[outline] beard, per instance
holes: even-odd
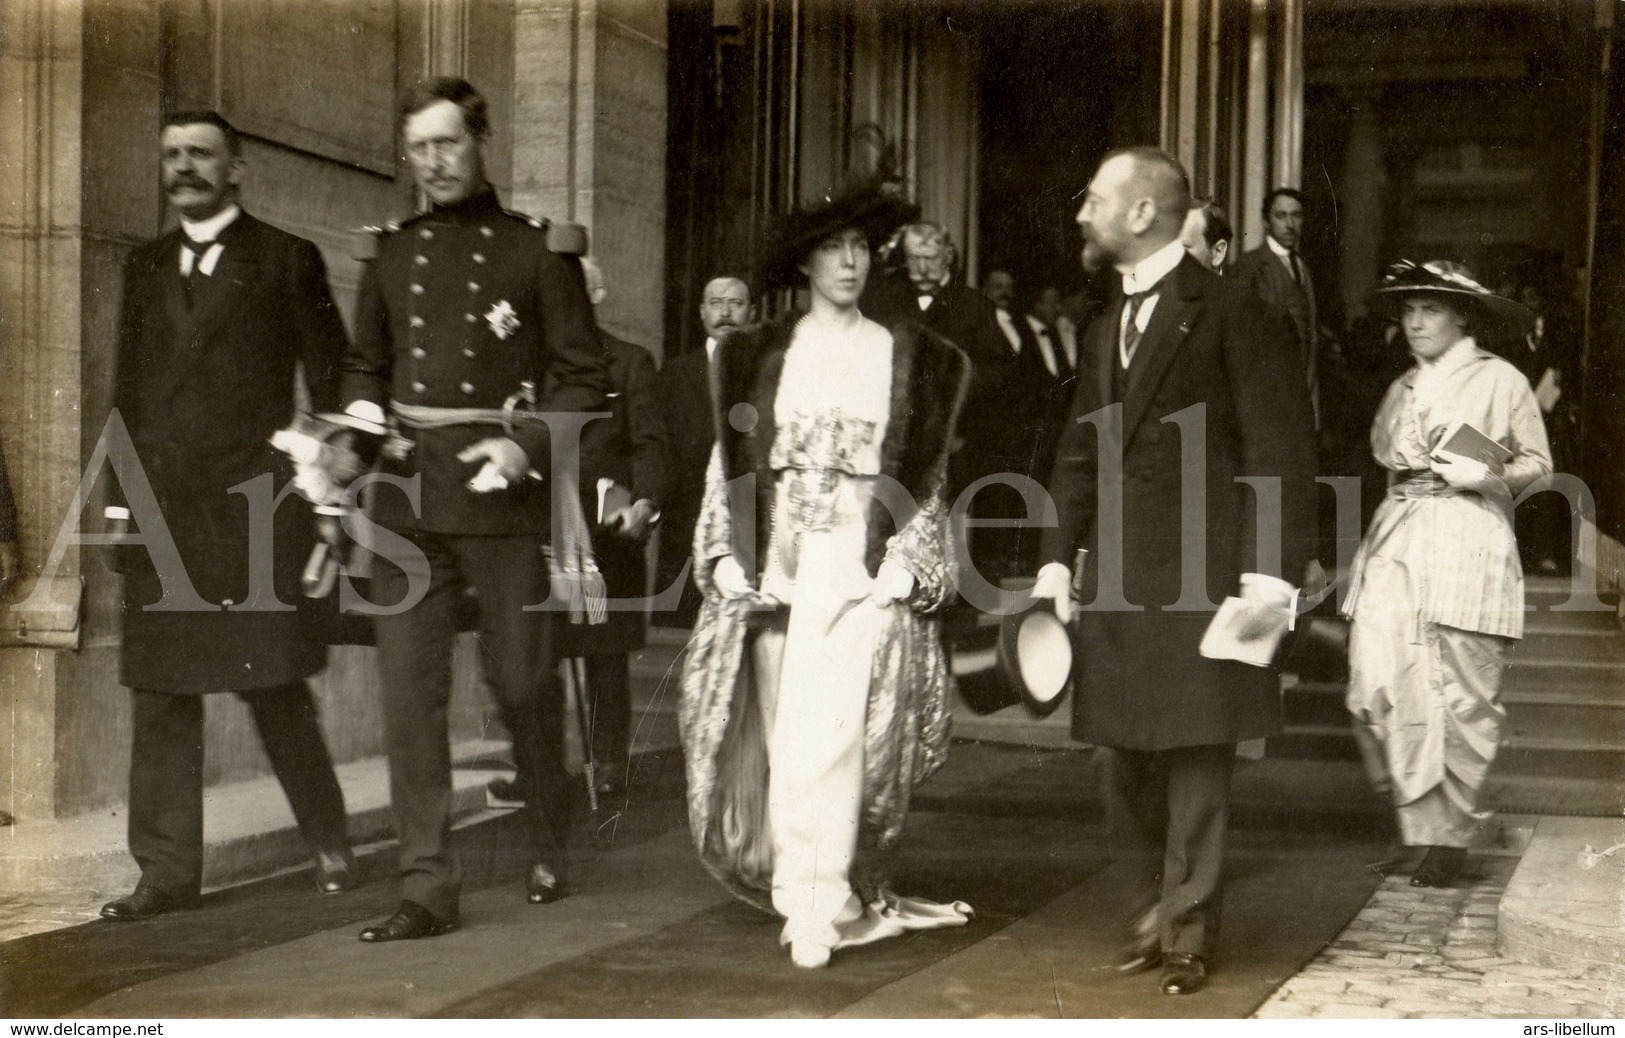
[[[1081,262],[1086,272],[1094,274],[1113,265],[1116,258],[1115,254],[1104,245],[1092,239],[1086,238],[1081,253]]]

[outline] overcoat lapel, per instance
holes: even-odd
[[[1158,301],[1129,369],[1124,412],[1125,448],[1132,444],[1155,391],[1162,381],[1199,314],[1203,295],[1200,279],[1186,276],[1195,262],[1186,257],[1173,273],[1171,289]]]
[[[176,230],[162,239],[163,245],[154,262],[153,274],[157,281],[157,290],[162,302],[164,312],[175,334],[172,338],[178,342],[182,336],[190,337],[193,324],[193,316],[186,300],[184,280],[178,270],[181,231]]]

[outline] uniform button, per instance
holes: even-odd
[[[481,291],[481,286],[476,282],[471,281],[467,283],[468,290],[472,293],[477,293]]]
[[[415,263],[420,266],[428,266],[429,260],[427,256],[420,254],[415,256]]]
[[[410,326],[414,328],[421,328],[426,326],[426,321],[421,315],[412,315],[409,321]]]
[[[476,355],[476,351],[470,348],[463,348],[462,353],[465,358],[473,359]]]
[[[425,290],[423,285],[414,282],[410,287],[411,293],[415,295],[422,295]]]
[[[422,393],[427,389],[426,384],[420,381],[415,381],[412,385],[414,392]]]
[[[486,261],[486,257],[481,253],[477,252],[472,254],[472,259],[475,264],[484,264]]]
[[[423,347],[414,347],[411,351],[412,358],[420,360],[426,358],[427,352]]]
[[[465,394],[472,395],[475,391],[475,386],[471,383],[464,381],[460,386],[461,391]]]
[[[478,320],[477,316],[473,313],[465,313],[465,322],[472,324],[477,322]]]
[[[488,226],[481,226],[480,231],[481,235],[486,238],[492,238],[494,234],[493,230]]]
[[[434,234],[432,230],[428,228],[421,228],[419,232],[420,239],[429,240],[433,238]]]

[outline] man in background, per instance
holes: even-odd
[[[728,273],[710,279],[702,293],[699,316],[707,336],[702,350],[667,357],[655,380],[654,399],[663,422],[669,465],[668,491],[662,516],[654,592],[659,596],[681,582],[681,595],[674,611],[654,614],[656,623],[688,629],[695,622],[702,597],[690,573],[694,531],[702,501],[705,478],[715,438],[714,417],[708,369],[720,338],[752,321],[754,313],[749,286],[743,278]]]

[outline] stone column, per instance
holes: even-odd
[[[57,810],[55,753],[62,647],[78,644],[81,600],[79,552],[71,551],[47,586],[40,587],[41,563],[78,490],[83,431],[80,424],[82,265],[81,147],[88,110],[83,102],[84,10],[75,0],[14,0],[0,8],[0,150],[9,172],[0,181],[0,344],[7,377],[0,379],[0,430],[19,513],[23,576],[0,615],[0,784],[0,807],[22,819],[51,817]],[[16,608],[24,598],[32,601],[29,610]]]
[[[661,353],[663,337],[665,199],[666,5],[656,0],[516,0],[514,36],[514,129],[512,206],[557,221],[576,222],[588,227],[592,253],[606,273],[609,294],[598,310],[598,321],[611,333]]]

